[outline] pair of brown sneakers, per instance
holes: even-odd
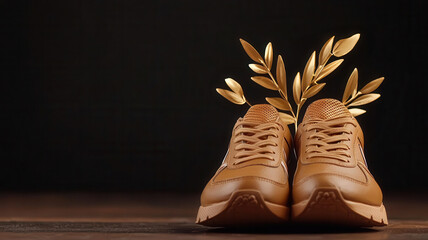
[[[382,200],[382,191],[369,171],[363,152],[364,142],[362,130],[356,120],[342,103],[333,99],[323,99],[314,102],[308,107],[302,122],[299,126],[294,141],[294,148],[298,157],[292,185],[290,185],[288,167],[293,146],[291,134],[286,124],[282,123],[276,108],[265,104],[252,106],[243,118],[239,118],[234,127],[228,151],[220,167],[204,189],[201,198],[201,202],[196,221],[200,224],[210,226],[240,226],[274,224],[289,221],[317,224],[330,224],[365,227],[387,225],[387,216]]]

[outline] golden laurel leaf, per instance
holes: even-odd
[[[240,84],[231,78],[226,78],[225,81],[226,83],[233,92],[237,94],[243,99],[245,99],[243,90]]]
[[[254,61],[256,62],[263,63],[263,59],[259,53],[257,51],[251,44],[246,41],[242,39],[240,39],[241,44],[243,47],[248,56]]]
[[[317,66],[315,73],[314,74],[314,76],[319,76],[320,72],[323,70],[323,66],[319,65],[318,64],[318,68]]]
[[[316,80],[314,81],[316,82],[322,79],[328,75],[332,72],[338,67],[339,67],[344,60],[343,59],[339,59],[337,60],[332,62],[324,67],[319,74]],[[316,73],[315,75],[317,75]]]
[[[250,78],[252,79],[252,80],[263,87],[264,87],[271,90],[278,90],[278,88],[276,86],[272,81],[272,80],[266,77],[262,76],[255,76]]]
[[[269,42],[266,47],[265,52],[265,56],[264,56],[266,64],[269,70],[270,69],[271,69],[273,61],[273,48],[271,42]]]
[[[351,95],[351,93],[354,97],[357,91],[358,79],[358,71],[356,67],[351,74],[349,78],[343,95],[342,102],[344,103],[348,100]]]
[[[366,111],[365,110],[357,108],[353,108],[349,109],[349,110],[353,117],[354,115],[354,117],[364,114]]]
[[[281,110],[288,111],[290,110],[290,106],[288,102],[282,98],[274,97],[266,97],[265,100],[273,106]]]
[[[287,97],[287,93],[286,78],[286,73],[284,63],[282,58],[281,55],[278,55],[277,65],[276,72],[276,77],[280,88],[283,92],[285,96],[286,97]]]
[[[265,74],[269,72],[270,71],[263,66],[258,64],[249,64],[249,67],[255,72],[261,74]]]
[[[336,36],[333,36],[324,44],[320,51],[319,58],[319,65],[325,65],[328,59],[328,58],[331,54],[331,52],[333,44],[334,38]]]
[[[280,119],[286,124],[289,125],[287,124],[291,124],[295,122],[295,118],[294,117],[290,115],[285,113],[279,112]]]
[[[300,72],[298,72],[295,77],[294,79],[293,86],[293,97],[296,104],[299,104],[300,100],[301,90],[301,85]]]
[[[319,92],[326,84],[327,83],[320,83],[322,84],[318,84],[311,87],[306,91],[304,92],[302,97],[307,99],[308,98],[309,98],[313,96]]]
[[[356,34],[348,38],[337,41],[333,48],[333,55],[337,57],[340,57],[345,55],[351,51],[354,47],[358,41],[360,37],[360,34]]]
[[[246,101],[237,94],[228,90],[217,88],[216,87],[216,91],[225,98],[231,102],[235,104],[241,105],[245,104]]]
[[[380,77],[382,78],[378,78],[370,82],[361,89],[360,92],[364,94],[370,93],[377,89],[383,81],[384,79],[384,77]]]
[[[312,78],[314,74],[315,66],[315,60],[316,52],[314,51],[310,57],[305,67],[302,78],[302,90],[304,91],[311,83]]]
[[[348,107],[353,106],[358,106],[366,104],[374,101],[380,97],[380,94],[375,93],[371,93],[369,94],[363,95],[357,98],[352,102],[348,106]]]

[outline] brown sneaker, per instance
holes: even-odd
[[[228,151],[220,167],[206,186],[201,196],[201,205],[196,219],[196,223],[209,226],[239,226],[259,224],[279,223],[289,219],[289,208],[287,207],[289,192],[287,164],[292,138],[288,127],[282,123],[275,108],[266,104],[252,106],[243,118],[239,118],[233,129]]]
[[[385,226],[388,222],[385,208],[382,202],[382,191],[371,174],[368,170],[363,151],[364,144],[363,133],[357,121],[342,103],[333,99],[323,99],[314,102],[308,107],[304,118],[298,129],[295,140],[296,150],[298,157],[297,169],[294,177],[292,193],[293,200],[292,211],[292,219],[299,222],[322,224],[331,224],[357,226]]]

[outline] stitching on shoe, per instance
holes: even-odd
[[[326,175],[330,176],[334,176],[348,180],[352,181],[352,182],[367,186],[368,184],[368,179],[366,175],[363,170],[363,173],[366,179],[366,182],[363,182],[347,176],[339,175],[341,174],[329,173],[322,173],[316,174],[309,176],[306,177],[295,183],[292,184],[294,185],[299,185],[304,183],[308,181],[312,178],[316,176]]]
[[[283,186],[288,185],[288,179],[286,178],[284,183],[277,182],[266,178],[254,176],[242,176],[244,177],[239,177],[225,180],[217,181],[215,183],[214,179],[211,183],[212,185],[216,185],[225,184],[229,182],[234,182],[238,181],[242,179],[250,179],[259,180],[271,183],[279,186]]]

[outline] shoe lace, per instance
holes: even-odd
[[[278,146],[276,142],[272,138],[278,138],[279,126],[277,122],[269,123],[258,124],[243,122],[238,124],[235,132],[234,141],[236,144],[235,149],[236,153],[234,157],[237,160],[233,163],[234,165],[238,164],[256,159],[266,159],[274,161],[274,157],[275,151],[274,147]]]
[[[307,140],[306,151],[305,151],[307,159],[316,158],[316,157],[325,158],[330,158],[345,162],[349,162],[350,154],[350,147],[345,143],[350,141],[350,135],[353,132],[345,127],[348,124],[356,125],[352,122],[350,118],[339,117],[325,120],[323,119],[312,119],[304,125],[309,125],[306,130],[307,132],[315,130],[315,133],[308,135]]]

